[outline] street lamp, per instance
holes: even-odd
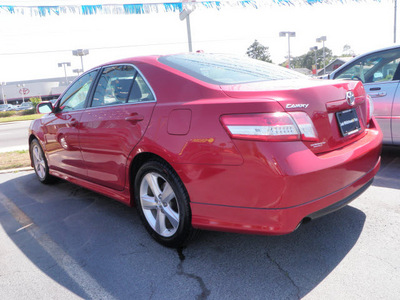
[[[317,37],[316,42],[320,43],[321,41],[323,44],[323,63],[324,65],[323,72],[324,76],[326,73],[325,52],[325,48],[324,44],[327,39],[326,36],[322,36],[318,38]]]
[[[396,43],[396,32],[397,16],[397,0],[394,0],[394,43]]]
[[[83,69],[73,69],[73,71],[75,74],[76,72],[79,77],[79,74],[83,72]]]
[[[290,61],[291,60],[290,53],[290,37],[296,37],[296,33],[295,32],[285,31],[281,31],[283,32],[279,32],[279,36],[282,37],[288,36],[288,65],[289,69],[291,68]]]
[[[24,99],[25,91],[24,86],[25,88],[25,84],[17,84],[17,88],[18,87],[20,88],[19,93],[22,94],[22,99],[24,104]]]
[[[4,88],[2,87],[6,85],[6,82],[0,82],[0,84],[2,92],[2,96],[3,104],[7,104],[7,101],[5,99],[4,92]]]
[[[65,82],[67,86],[68,83],[66,68],[67,66],[71,66],[71,63],[69,62],[61,62],[63,63],[58,63],[58,67],[64,67],[65,77]]]
[[[81,63],[82,73],[84,69],[83,62],[83,56],[85,56],[89,54],[89,50],[87,49],[76,49],[78,50],[73,50],[72,53],[74,56],[80,56],[81,58]]]
[[[183,5],[184,3],[184,7],[182,10],[179,15],[180,20],[182,21],[186,19],[187,30],[188,40],[189,52],[192,52],[192,41],[191,34],[190,21],[190,17],[189,15],[194,11],[196,7],[195,4],[190,3],[190,4],[187,2],[195,2],[195,0],[182,0]]]
[[[317,73],[317,54],[318,46],[313,46],[315,47],[310,47],[310,51],[314,51],[315,57],[315,73],[313,72],[314,75],[318,74]]]

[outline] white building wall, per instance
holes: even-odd
[[[41,97],[45,99],[49,99],[56,98],[63,92],[68,85],[65,84],[65,77],[61,78],[54,78],[37,80],[33,80],[21,82],[8,82],[2,86],[5,100],[11,104],[19,104],[24,100],[29,102],[29,98],[36,97]],[[0,89],[0,104],[3,104],[3,96]],[[75,77],[69,77],[67,82],[72,82]],[[19,87],[18,84],[24,84],[24,87]],[[24,92],[24,95],[21,94]]]

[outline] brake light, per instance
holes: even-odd
[[[248,114],[228,115],[221,116],[221,122],[228,133],[232,138],[241,139],[245,139],[265,141],[286,141],[309,140],[316,140],[317,138],[315,129],[313,123],[306,113],[302,112],[290,113],[279,112],[275,113]]]
[[[290,114],[294,119],[301,132],[301,140],[308,141],[314,141],[318,140],[316,130],[312,121],[308,115],[304,112],[291,112]]]
[[[373,101],[370,95],[368,95],[366,96],[367,100],[367,126],[368,124],[372,118],[372,117],[374,113],[374,106]]]

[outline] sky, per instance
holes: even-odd
[[[7,82],[56,77],[64,77],[64,69],[57,66],[61,62],[71,62],[71,67],[67,68],[67,76],[73,76],[73,69],[81,68],[80,58],[72,55],[74,49],[89,49],[89,55],[83,58],[85,70],[106,62],[126,57],[145,55],[188,52],[186,22],[179,19],[179,13],[165,12],[137,15],[54,15],[44,17],[6,13],[2,12],[0,16],[0,82]],[[393,22],[394,6],[392,0],[382,0],[378,2],[374,1],[346,2],[347,3],[283,6],[274,4],[262,6],[258,9],[250,8],[226,7],[221,10],[198,8],[190,16],[193,45],[193,51],[202,50],[206,52],[244,54],[255,39],[268,48],[274,63],[282,63],[287,55],[288,49],[287,38],[279,37],[279,31],[296,31],[296,37],[290,40],[291,56],[299,56],[308,52],[310,47],[315,46],[321,48],[322,44],[315,41],[317,37],[326,36],[325,46],[333,50],[334,55],[341,55],[346,44],[357,54],[393,45]],[[80,3],[84,1],[74,1]]]

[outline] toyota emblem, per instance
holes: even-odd
[[[353,106],[355,102],[355,97],[353,92],[351,91],[347,91],[346,94],[346,99],[347,103],[351,106]]]

